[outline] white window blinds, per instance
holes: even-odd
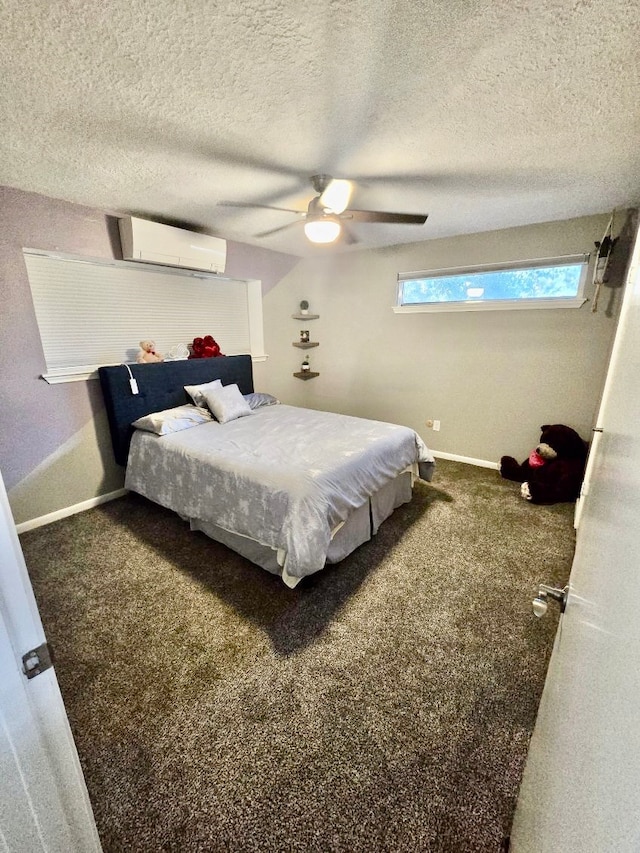
[[[101,365],[135,361],[141,339],[151,339],[165,356],[177,345],[191,343],[196,336],[212,335],[226,355],[250,353],[257,358],[263,357],[261,282],[225,279],[210,274],[116,261],[104,261],[49,254],[25,249],[24,254],[48,372],[44,377],[50,381],[85,378]]]

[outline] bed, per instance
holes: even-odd
[[[373,536],[386,518],[400,505],[411,500],[413,483],[417,477],[430,481],[435,461],[417,433],[405,426],[285,405],[266,394],[254,393],[251,356],[230,356],[150,364],[108,366],[99,369],[116,462],[126,466],[125,487],[178,513],[189,525],[278,576],[292,589],[304,577],[342,559]],[[157,435],[156,425],[188,410],[188,427]],[[233,400],[240,414],[225,402],[220,410],[219,400]]]

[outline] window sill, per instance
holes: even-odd
[[[70,368],[65,368],[55,369],[42,374],[41,378],[45,380],[48,384],[55,384],[79,381],[84,381],[98,378],[98,365],[94,366],[81,366]]]
[[[98,370],[101,365],[86,365],[75,367],[54,369],[42,374],[41,378],[51,385],[70,382],[83,381],[98,379]],[[269,356],[265,354],[259,355],[252,355],[252,362],[265,362]],[[168,359],[164,360],[168,362],[172,360]],[[115,364],[124,363],[124,362],[113,363]],[[130,362],[130,364],[135,364],[135,362]]]
[[[580,308],[587,300],[582,297],[565,299],[545,299],[516,301],[510,300],[487,302],[478,302],[471,300],[463,302],[437,303],[393,306],[394,313],[402,314],[450,312],[510,310],[528,310],[549,309]]]

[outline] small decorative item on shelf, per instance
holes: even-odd
[[[308,314],[309,306],[309,302],[303,299],[300,303],[300,310],[301,314],[305,315]]]
[[[188,345],[190,351],[188,357],[190,359],[197,359],[223,356],[224,354],[220,352],[220,347],[212,336],[206,335],[207,336],[194,338],[193,343]]]
[[[300,342],[303,343],[308,343],[310,338],[308,330],[301,330],[300,333]]]
[[[136,359],[137,363],[152,363],[164,361],[163,355],[156,350],[154,341],[150,340],[140,341],[140,350]]]
[[[168,356],[164,360],[181,360],[188,359],[189,355],[189,349],[187,345],[183,344],[179,344],[170,348]]]
[[[309,360],[307,356],[306,355],[301,365],[301,370],[302,372],[306,372],[310,371],[310,365]]]

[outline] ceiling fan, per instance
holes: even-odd
[[[351,182],[337,179],[325,174],[318,174],[309,178],[317,195],[309,202],[307,211],[242,202],[219,202],[223,206],[247,207],[282,211],[296,214],[299,218],[295,221],[255,235],[257,237],[264,237],[297,225],[303,222],[306,236],[313,243],[332,243],[342,235],[344,240],[351,243],[356,242],[356,238],[344,223],[347,219],[353,222],[423,225],[427,218],[427,214],[416,214],[350,209],[349,203],[353,187]]]

